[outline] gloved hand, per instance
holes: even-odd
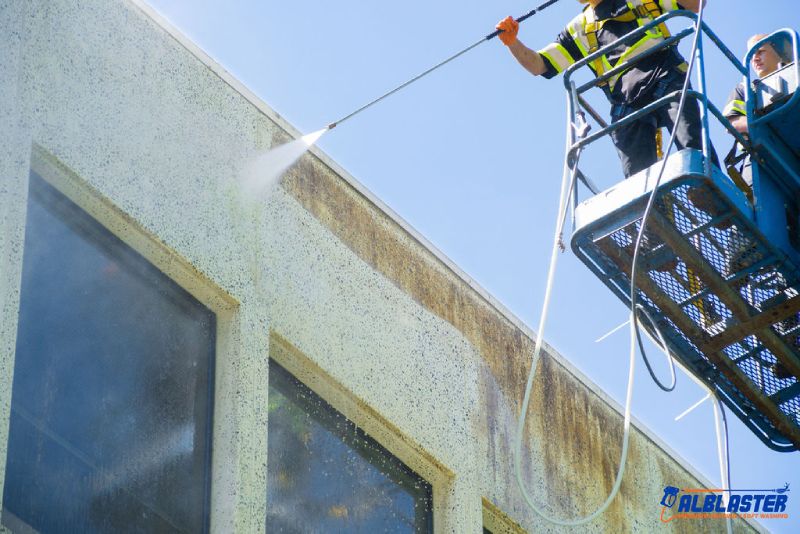
[[[501,30],[501,32],[498,36],[505,46],[509,46],[514,43],[517,39],[519,24],[512,16],[508,16],[496,25],[496,29]]]

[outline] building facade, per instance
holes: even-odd
[[[0,0],[0,54],[4,72],[0,83],[0,291],[0,483],[3,529],[13,532],[106,531],[263,532],[564,532],[537,519],[526,507],[514,482],[512,449],[517,415],[532,354],[532,332],[321,151],[312,148],[272,187],[257,196],[243,191],[242,180],[258,156],[300,134],[140,0]],[[606,498],[616,472],[622,433],[621,409],[548,346],[538,371],[525,440],[524,472],[534,497],[555,517],[570,518],[591,512]],[[707,483],[643,428],[635,426],[623,489],[607,513],[586,528],[592,532],[720,532],[721,522],[660,522],[664,486],[699,487]],[[754,525],[737,522],[736,531],[754,531]]]

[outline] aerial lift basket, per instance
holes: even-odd
[[[677,361],[718,393],[728,405],[768,446],[778,450],[793,450],[800,446],[800,382],[794,377],[800,373],[800,271],[782,251],[775,249],[754,224],[746,197],[716,167],[710,179],[704,176],[703,154],[696,151],[682,151],[670,157],[641,246],[637,274],[638,302],[657,323],[651,325],[642,313],[643,325],[655,334],[654,327],[662,333]],[[581,204],[575,212],[576,230],[571,241],[574,252],[621,300],[630,306],[630,276],[634,244],[648,198],[656,179],[657,169],[639,174]]]
[[[797,239],[786,227],[798,224],[792,208],[800,194],[800,151],[795,127],[800,121],[800,92],[796,91],[798,75],[798,34],[791,30],[778,31],[793,42],[793,62],[770,79],[751,85],[746,65],[759,44],[753,47],[743,65],[704,23],[702,31],[736,67],[748,83],[748,120],[751,125],[751,140],[743,138],[706,97],[702,42],[698,54],[699,88],[687,92],[688,103],[701,102],[705,150],[683,150],[668,158],[641,243],[636,271],[637,306],[642,325],[657,339],[660,332],[675,360],[718,394],[723,402],[771,449],[787,452],[800,449],[800,254],[795,246]],[[579,139],[573,131],[568,158],[580,179],[595,195],[579,204],[577,187],[573,189],[574,217],[573,251],[626,305],[631,306],[631,270],[635,244],[649,197],[656,187],[661,162],[600,193],[578,165],[580,151],[619,128],[680,98],[680,91],[666,96],[608,126],[581,95],[624,70],[631,63],[613,69],[580,87],[572,79],[573,72],[625,41],[634,42],[652,27],[676,17],[697,18],[691,12],[670,12],[574,64],[565,74],[571,118],[576,124],[582,107],[600,123],[601,130]],[[751,154],[755,203],[718,168],[710,164],[709,117],[713,115]],[[687,28],[632,61],[639,61],[694,34]]]

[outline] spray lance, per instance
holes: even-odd
[[[356,115],[415,82],[452,61],[463,55],[485,42],[493,39],[501,34],[503,30],[497,30],[482,38],[473,44],[460,51],[402,84],[393,89],[327,126],[324,131],[330,130],[341,124]],[[548,1],[516,19],[517,22],[522,22],[545,9],[558,2],[560,0],[548,0]]]

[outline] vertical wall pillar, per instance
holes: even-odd
[[[261,532],[265,529],[266,512],[267,440],[269,334],[264,305],[244,303],[229,315],[218,313],[218,331],[215,392],[211,514],[211,532]]]
[[[483,518],[482,497],[480,487],[473,478],[466,471],[458,474],[446,484],[434,484],[434,532],[438,534],[442,533],[457,532],[480,534],[483,530]]]

